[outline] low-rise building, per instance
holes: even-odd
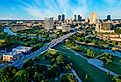
[[[121,35],[119,34],[97,34],[97,37],[101,39],[108,40],[121,42]]]
[[[12,55],[7,55],[3,54],[2,59],[4,61],[10,61],[14,58],[13,57]]]
[[[12,49],[12,51],[14,54],[12,55],[16,54],[25,53],[30,51],[31,47],[18,46],[18,47]]]
[[[110,38],[110,40],[115,41],[121,42],[121,38]]]
[[[63,25],[62,28],[62,32],[70,32],[71,28],[70,25]]]
[[[111,21],[106,21],[108,22],[99,22],[101,23],[97,22],[96,25],[95,31],[97,32],[106,33],[114,33],[114,30],[110,30],[111,27],[112,29],[112,25]]]
[[[116,46],[111,49],[113,50],[120,50],[121,52],[121,46]]]
[[[56,26],[56,30],[62,30],[62,26]]]

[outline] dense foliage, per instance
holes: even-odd
[[[51,50],[47,51],[44,55],[43,53],[45,60],[49,60],[50,64],[50,66],[45,64],[42,65],[41,63],[40,65],[41,59],[40,60],[36,60],[40,58],[39,57],[34,60],[27,60],[23,66],[23,68],[21,69],[16,68],[8,66],[4,68],[1,70],[0,71],[0,82],[32,82],[30,81],[39,82],[49,82],[49,78],[50,79],[57,77],[60,78],[61,73],[65,73],[68,72],[66,73],[70,72],[71,67],[72,68],[71,64],[61,53],[54,50]],[[74,75],[70,74],[72,75],[70,75],[67,77],[65,77],[65,81],[63,82],[66,82],[66,79],[70,79],[69,80],[68,82],[74,81],[73,82],[77,81]]]

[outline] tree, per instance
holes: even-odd
[[[121,82],[121,80],[120,76],[115,76],[111,79],[115,82]]]
[[[4,66],[4,68],[0,70],[0,82],[8,82],[12,79],[15,74],[17,70],[13,67],[6,66],[5,68]]]
[[[14,82],[28,82],[29,78],[29,76],[28,72],[24,70],[21,70],[17,72],[14,77]]]
[[[106,53],[102,53],[102,55],[103,55],[100,59],[107,64],[112,63],[113,59],[113,56],[110,54]]]
[[[82,38],[78,37],[76,39],[79,43],[81,39]]]
[[[43,80],[43,75],[39,73],[35,72],[34,77],[33,75],[34,79],[34,82],[39,82]]]
[[[52,65],[52,66],[48,68],[48,73],[50,77],[55,77],[59,74],[60,70],[58,70],[58,66],[59,65],[56,64]]]
[[[77,80],[73,74],[72,73],[68,75],[68,78],[69,82],[77,82]]]
[[[75,51],[81,51],[81,47],[77,45],[75,47]]]
[[[65,67],[66,70],[70,70],[72,65],[71,64],[67,64]]]
[[[71,73],[69,74],[63,75],[61,78],[61,82],[78,82],[74,75]]]
[[[94,58],[95,56],[95,52],[91,49],[87,49],[87,56],[90,57]]]
[[[33,63],[32,59],[28,59],[30,60],[26,60],[25,64],[23,66],[24,68],[29,67],[34,65],[34,61]]]
[[[58,51],[55,50],[49,50],[45,53],[45,57],[48,58],[56,58],[57,56],[56,52]]]
[[[116,32],[114,33],[121,34],[121,29],[115,29],[114,31]]]
[[[89,77],[89,75],[87,73],[85,76],[86,81]]]
[[[57,64],[63,64],[64,63],[63,59],[65,58],[61,55],[59,55],[56,59]]]
[[[63,75],[61,78],[61,82],[68,82],[68,80],[67,75]]]

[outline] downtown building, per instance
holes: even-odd
[[[48,31],[53,30],[54,26],[54,22],[53,17],[49,18],[45,18],[44,22],[45,26],[45,29]]]
[[[74,15],[74,20],[72,21],[81,21],[82,20],[82,16],[78,15]]]
[[[95,12],[91,13],[89,20],[89,23],[92,24],[96,24],[97,22],[98,17],[97,16]]]
[[[111,27],[112,29],[112,25],[111,21],[102,22],[104,21],[100,22],[98,22],[97,21],[95,30],[96,32],[107,33],[114,33],[114,30],[110,30]]]

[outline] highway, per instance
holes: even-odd
[[[33,60],[37,57],[41,55],[45,52],[49,50],[48,49],[53,47],[57,45],[59,43],[63,41],[69,37],[75,34],[77,32],[73,32],[69,33],[60,37],[56,39],[54,39],[49,43],[47,43],[42,47],[36,51],[32,53],[31,53],[23,59],[19,60],[16,61],[9,65],[19,68],[21,68],[26,61],[27,60],[32,59]]]

